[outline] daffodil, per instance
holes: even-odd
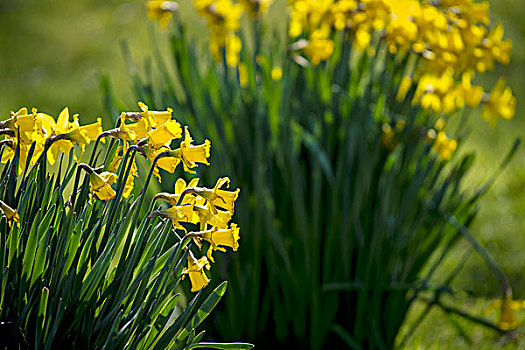
[[[21,108],[13,117],[15,121],[14,125],[19,136],[20,142],[25,145],[31,145],[35,141],[41,141],[41,140],[36,133],[36,124],[35,117],[37,113],[36,109],[33,109],[30,115],[25,108]]]
[[[443,160],[448,160],[457,148],[458,145],[456,140],[448,138],[444,131],[440,131],[436,134],[432,129],[433,132],[427,133],[427,135],[430,139],[434,139],[434,144],[433,142],[432,148],[438,153],[439,157]]]
[[[283,73],[282,69],[283,68],[275,66],[277,67],[273,67],[271,73],[271,77],[273,81],[279,81],[282,79]]]
[[[110,199],[116,196],[116,192],[111,186],[117,179],[117,175],[113,173],[109,172],[105,172],[98,174],[93,171],[88,174],[90,182],[90,192],[95,195],[101,200],[105,201]]]
[[[211,244],[207,252],[207,256],[210,261],[214,262],[212,255],[212,251],[218,250],[226,253],[226,249],[223,247],[230,247],[236,252],[239,246],[238,242],[239,238],[239,227],[234,223],[232,223],[230,228],[222,229],[213,228],[213,229],[206,231],[202,231],[198,234],[202,239],[207,241]]]
[[[211,204],[210,208],[215,212],[217,210],[216,207],[222,208],[232,213],[234,212],[234,204],[239,195],[240,189],[236,189],[235,191],[230,191],[222,189],[223,186],[229,187],[230,180],[227,176],[219,179],[213,189],[203,188],[198,187],[194,188],[193,192],[206,199]]]
[[[334,50],[334,43],[330,38],[325,37],[321,34],[317,35],[316,31],[311,37],[307,45],[304,50],[305,54],[311,59],[311,63],[315,66],[319,65],[320,62],[328,59],[332,54]]]
[[[159,211],[155,211],[149,216],[152,217],[158,216],[170,219],[175,229],[180,229],[187,233],[186,228],[180,224],[183,223],[192,223],[194,224],[198,222],[198,217],[194,214],[193,208],[195,203],[195,199],[191,199],[186,203],[177,206],[173,206],[167,209]]]
[[[80,146],[83,154],[86,145],[93,141],[97,139],[99,135],[103,133],[102,124],[101,118],[97,118],[97,122],[84,126],[80,126],[78,119],[78,113],[73,116],[74,120],[71,127],[71,131],[70,131],[64,135],[64,139],[71,141],[75,143]],[[104,142],[104,139],[101,140]]]
[[[170,107],[165,111],[150,111],[148,106],[142,102],[137,102],[141,110],[140,115],[144,118],[148,120],[152,128],[156,128],[170,120],[171,120],[173,111]]]
[[[176,182],[174,188],[174,194],[164,193],[166,192],[159,193],[155,195],[154,199],[162,199],[166,201],[172,205],[176,205],[178,202],[181,195],[186,189],[196,187],[199,181],[199,178],[193,178],[187,185],[185,179],[179,178]],[[195,203],[198,205],[204,205],[205,199],[201,197],[197,197]],[[192,195],[186,195],[181,204],[188,203]]]
[[[204,164],[209,165],[208,159],[210,156],[210,151],[211,145],[210,141],[206,139],[204,144],[198,145],[192,145],[193,140],[186,125],[185,130],[185,139],[181,143],[179,148],[173,152],[175,156],[180,155],[182,159],[184,168],[185,171],[194,174],[197,172],[191,170],[192,168],[197,167],[196,163],[200,163]]]
[[[85,146],[85,144],[89,143],[86,133],[79,130],[80,126],[69,121],[69,110],[66,106],[59,115],[56,122],[44,116],[45,121],[49,124],[46,126],[50,128],[51,134],[47,139],[50,140],[50,144],[47,155],[49,161],[52,166],[58,158],[59,151],[68,154],[70,150],[74,145],[74,141]],[[77,118],[76,114],[73,118]]]
[[[153,170],[153,175],[157,177],[160,183],[161,182],[160,169],[173,173],[178,165],[182,160],[180,152],[176,153],[166,146],[163,146],[157,149],[146,147],[141,149],[145,157],[149,159],[152,164],[155,159],[160,153],[165,152],[169,152],[174,154],[172,156],[165,157],[158,159]]]
[[[9,206],[4,202],[0,200],[0,209],[2,212],[3,216],[7,219],[9,226],[10,227],[11,227],[11,223],[14,222],[16,223],[18,227],[20,227],[19,220],[20,222],[20,217],[16,209],[14,209]]]
[[[188,267],[183,269],[182,274],[182,278],[183,280],[185,275],[188,275],[190,279],[192,288],[191,289],[192,292],[197,292],[203,288],[207,286],[210,280],[207,276],[204,269],[210,270],[211,266],[207,258],[204,256],[197,260],[194,256],[190,251],[188,255]]]
[[[163,146],[168,145],[173,140],[182,137],[182,129],[179,123],[174,120],[168,120],[168,121],[147,133],[148,146],[157,149]]]
[[[155,0],[153,1],[149,1],[146,3],[147,13],[147,17],[152,20],[159,21],[161,29],[165,29],[168,25],[170,20],[171,20],[173,12],[175,12],[178,8],[178,4],[173,1]]]
[[[131,133],[135,135],[134,138],[135,140],[139,140],[143,139],[147,137],[148,132],[152,130],[152,127],[149,121],[145,118],[142,118],[137,121],[138,122],[133,124],[125,125],[126,130]]]
[[[199,220],[200,224],[200,230],[207,230],[207,225],[221,229],[226,229],[230,220],[231,220],[233,213],[229,211],[219,210],[212,210],[210,205],[209,204],[205,205],[195,205],[193,209],[197,216]]]
[[[471,85],[471,81],[474,75],[470,72],[465,72],[462,76],[460,88],[462,89],[465,101],[468,106],[475,108],[481,103],[483,95],[483,88],[480,86]]]
[[[126,117],[126,113],[122,112],[119,118],[120,122],[119,127],[103,132],[102,136],[113,137],[111,138],[121,139],[123,142],[123,152],[126,152],[129,142],[135,140],[136,136],[135,132],[130,128],[126,125],[125,121]]]
[[[121,114],[121,125],[124,125],[126,132],[134,133],[134,140],[140,140],[146,138],[149,132],[154,129],[171,120],[173,110],[169,108],[165,111],[150,111],[148,106],[141,102],[137,102],[142,112],[129,112],[122,116]],[[131,119],[137,121],[137,123],[127,125],[124,123],[125,119]]]
[[[509,330],[516,329],[518,325],[516,318],[516,310],[525,309],[525,300],[513,300],[509,298],[504,298],[504,299],[491,302],[488,307],[486,311],[487,316],[491,313],[494,308],[499,307],[500,310],[498,323],[498,327],[503,330]]]
[[[501,77],[493,89],[489,96],[484,99],[482,111],[482,118],[488,121],[493,126],[499,118],[508,120],[513,118],[516,106],[516,99],[513,95],[509,87],[506,87],[505,80]]]

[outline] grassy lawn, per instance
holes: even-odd
[[[143,1],[92,0],[86,1],[56,0],[52,2],[29,0],[0,2],[0,112],[4,120],[9,112],[23,106],[35,106],[44,112],[55,115],[65,106],[81,116],[83,123],[94,121],[98,115],[105,115],[98,86],[100,74],[109,74],[116,94],[128,107],[135,104],[131,97],[131,85],[120,47],[122,40],[127,40],[133,57],[140,63],[150,55],[149,37],[155,26],[146,19]],[[463,147],[463,152],[476,152],[476,166],[465,187],[483,184],[496,170],[498,165],[517,137],[523,137],[525,128],[525,110],[522,105],[525,100],[525,22],[525,7],[522,0],[491,0],[492,20],[505,24],[506,36],[514,41],[513,61],[509,67],[500,67],[487,78],[490,87],[499,76],[505,76],[517,97],[518,102],[516,118],[509,122],[500,122],[493,129],[477,115],[472,115],[469,121],[471,136]],[[525,186],[525,147],[523,144],[512,163],[499,178],[495,185],[482,202],[479,215],[471,230],[489,250],[512,281],[516,298],[525,298],[525,196],[522,190]],[[522,350],[525,346],[454,316],[443,317],[443,312],[434,308],[406,344],[409,349],[430,348],[475,348],[490,349],[496,347]],[[499,288],[497,281],[481,259],[473,254],[456,280],[453,288],[472,294],[498,296]],[[469,297],[465,294],[453,302],[479,315],[484,315],[489,301]],[[468,246],[461,243],[443,267],[443,274],[455,266]],[[417,303],[407,324],[408,328],[424,306]],[[523,329],[519,329],[513,337],[522,338]],[[517,315],[520,321],[525,320],[525,311]],[[163,41],[164,33],[155,33],[158,39]]]

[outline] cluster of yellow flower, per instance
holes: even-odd
[[[5,163],[14,157],[17,147],[20,146],[19,169],[20,172],[24,169],[28,160],[32,166],[46,149],[48,159],[50,164],[54,164],[58,157],[59,151],[68,154],[75,143],[81,146],[82,153],[86,146],[93,140],[97,138],[102,131],[101,119],[99,117],[97,122],[86,126],[80,126],[77,114],[73,115],[73,122],[70,122],[69,111],[67,107],[63,109],[56,121],[52,116],[39,112],[33,108],[30,114],[25,106],[16,112],[11,112],[10,118],[0,123],[0,135],[5,135],[4,139],[0,141],[0,145],[4,145],[1,162]],[[28,159],[30,150],[33,143],[35,144],[32,158]]]
[[[231,0],[194,0],[194,6],[198,14],[206,20],[208,29],[210,33],[210,51],[215,60],[221,61],[224,57],[228,66],[235,67],[239,64],[242,45],[238,32],[242,15],[246,10],[253,19],[266,13],[273,0]],[[148,1],[146,5],[148,18],[155,20],[160,22],[161,28],[166,28],[172,16],[172,13],[178,9],[178,4],[173,1],[153,0],[155,1]]]
[[[210,50],[213,57],[219,62],[223,57],[223,48],[227,66],[236,67],[239,62],[239,56],[242,46],[242,44],[237,32],[240,26],[240,19],[244,11],[242,5],[231,0],[194,0],[194,5],[199,15],[206,19],[207,23],[207,27],[210,33]]]
[[[314,66],[330,58],[334,50],[333,32],[345,30],[345,35],[351,38],[353,48],[363,50],[369,47],[373,33],[377,33],[384,41],[389,52],[393,54],[402,54],[411,53],[419,57],[419,65],[413,76],[407,76],[404,82],[403,93],[397,95],[402,100],[410,89],[414,80],[417,87],[412,103],[419,104],[424,108],[449,114],[461,109],[466,104],[476,108],[482,102],[484,106],[483,118],[493,123],[500,118],[509,119],[514,115],[516,101],[512,94],[502,81],[498,83],[490,95],[484,93],[482,88],[471,84],[476,72],[482,73],[494,68],[495,62],[505,64],[509,63],[512,42],[503,39],[503,27],[498,24],[489,29],[489,5],[487,1],[461,0],[421,1],[415,0],[290,0],[291,12],[289,27],[289,35],[293,38],[300,38],[307,43],[299,46]]]
[[[164,193],[157,194],[154,199],[162,199],[172,206],[167,209],[153,212],[150,217],[158,216],[170,219],[176,229],[186,230],[182,223],[198,225],[199,231],[189,233],[185,236],[193,238],[200,249],[203,240],[210,244],[206,255],[197,260],[190,252],[188,268],[184,269],[183,274],[188,274],[192,284],[192,291],[197,291],[208,284],[210,280],[205,273],[204,268],[210,269],[210,261],[214,262],[212,252],[216,250],[226,252],[225,247],[229,247],[236,251],[239,245],[239,227],[234,223],[230,223],[234,210],[234,205],[240,190],[230,191],[226,190],[222,187],[228,187],[230,180],[226,177],[218,180],[213,189],[197,187],[199,179],[195,178],[187,184],[183,179],[178,179],[175,185],[174,194]]]
[[[172,110],[160,111],[150,111],[147,105],[139,102],[140,112],[124,112],[120,115],[118,127],[107,131],[103,131],[100,117],[96,123],[84,126],[79,126],[78,115],[73,115],[73,122],[69,122],[69,112],[67,107],[59,115],[56,121],[50,116],[33,109],[30,114],[25,107],[12,114],[9,119],[0,123],[0,135],[8,135],[0,143],[2,150],[2,162],[6,162],[14,157],[18,147],[20,154],[19,172],[24,171],[27,161],[34,165],[42,155],[53,165],[61,152],[68,154],[76,143],[83,151],[90,142],[95,140],[103,142],[105,137],[109,137],[122,140],[114,156],[107,166],[95,169],[86,164],[79,164],[79,168],[85,171],[88,175],[90,186],[90,197],[105,201],[115,197],[117,193],[112,186],[116,183],[120,167],[129,171],[122,194],[126,198],[131,195],[134,185],[134,179],[138,176],[135,158],[126,156],[132,150],[151,160],[152,172],[161,181],[159,168],[174,174],[177,165],[182,164],[184,171],[195,174],[194,168],[201,164],[209,165],[211,143],[207,139],[203,144],[195,145],[187,127],[184,128],[184,138],[180,143],[180,147],[172,150],[170,146],[173,140],[182,138],[183,132],[180,124],[172,118]],[[188,268],[182,273],[190,275],[193,291],[199,290],[209,282],[203,268],[210,268],[209,260],[213,262],[212,251],[216,250],[225,251],[225,247],[238,248],[239,228],[235,223],[230,223],[239,190],[228,191],[229,178],[225,177],[218,180],[214,188],[197,187],[198,179],[192,180],[188,185],[180,178],[175,184],[175,194],[160,193],[154,199],[163,199],[173,206],[169,209],[152,212],[150,217],[158,216],[170,219],[176,229],[187,231],[182,223],[198,225],[200,231],[187,233],[201,248],[203,240],[210,243],[207,255],[198,260],[190,254]],[[10,223],[19,221],[18,212],[0,200],[0,210]],[[28,160],[31,147],[34,147],[32,158]],[[128,159],[122,166],[123,159]]]
[[[154,163],[153,173],[161,183],[160,169],[173,173],[178,165],[182,162],[185,172],[196,173],[191,169],[196,167],[198,163],[209,165],[208,159],[210,155],[210,143],[207,139],[202,145],[193,145],[193,141],[187,127],[185,127],[185,139],[180,142],[180,147],[173,150],[170,147],[171,142],[182,137],[182,129],[180,123],[172,119],[172,109],[169,108],[165,111],[150,111],[147,105],[139,101],[140,112],[125,112],[121,113],[118,127],[99,134],[98,137],[109,137],[121,139],[123,143],[118,149],[117,153],[105,171],[99,174],[85,165],[81,167],[88,172],[91,182],[91,192],[103,201],[114,197],[117,192],[110,186],[118,179],[116,174],[121,164],[124,154],[130,146],[130,142],[135,142],[138,152]],[[130,174],[125,185],[123,196],[128,197],[132,192],[134,185],[134,178],[138,176],[136,163],[134,159],[127,162],[132,162],[130,168]],[[162,153],[167,155],[155,160]],[[133,122],[125,124],[128,120]]]

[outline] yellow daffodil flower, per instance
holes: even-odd
[[[101,118],[97,118],[97,122],[84,126],[80,126],[78,119],[78,113],[73,116],[74,121],[72,125],[72,130],[65,134],[64,138],[75,143],[81,147],[81,155],[84,151],[86,146],[92,141],[96,140],[99,135],[103,133],[102,124]],[[104,143],[104,138],[100,140]]]
[[[20,226],[20,217],[16,209],[14,209],[9,206],[4,202],[0,200],[0,210],[2,211],[4,218],[5,216],[8,222],[10,228],[12,224],[10,223],[15,222],[19,228]]]
[[[173,225],[175,229],[180,229],[187,233],[186,227],[185,229],[180,223],[191,223],[195,224],[198,222],[198,218],[194,214],[193,208],[196,200],[190,198],[188,202],[178,206],[173,206],[167,209],[153,212],[150,216],[159,216],[167,218],[171,220]]]
[[[200,223],[200,230],[203,231],[207,229],[207,225],[221,229],[226,229],[230,220],[231,220],[233,214],[229,211],[217,210],[213,211],[209,204],[204,206],[202,205],[195,205],[193,209],[197,216]]]
[[[160,184],[161,178],[159,169],[162,169],[171,173],[173,173],[178,165],[182,160],[180,153],[180,150],[178,153],[173,151],[167,146],[163,146],[158,149],[148,148],[150,147],[143,148],[143,154],[153,163],[154,159],[161,153],[167,151],[171,151],[175,153],[171,156],[161,158],[156,161],[155,167],[153,171],[153,175],[157,177]]]
[[[192,145],[193,140],[186,125],[185,130],[185,139],[180,143],[180,148],[174,151],[174,156],[179,156],[179,154],[182,159],[184,168],[185,171],[194,174],[197,172],[191,170],[192,168],[197,167],[196,163],[200,163],[204,164],[209,165],[208,159],[210,156],[210,151],[211,145],[210,141],[206,139],[204,144],[198,145]]]
[[[474,108],[478,107],[482,100],[483,92],[483,88],[480,86],[474,86],[470,83],[474,75],[470,72],[465,72],[462,76],[460,88],[462,89],[465,102],[470,107]]]
[[[435,130],[431,130],[427,133],[427,137],[432,140],[433,138],[434,142],[432,148],[438,153],[439,157],[443,160],[448,160],[454,152],[458,145],[456,140],[448,138],[444,131],[440,131],[436,134]]]
[[[207,258],[203,255],[198,261],[190,251],[188,257],[188,267],[183,269],[182,274],[182,278],[183,280],[185,275],[188,275],[190,279],[192,288],[191,289],[192,292],[197,292],[203,288],[207,286],[210,281],[206,274],[204,270],[205,268],[210,270],[211,266]]]
[[[163,146],[168,145],[173,140],[182,137],[182,129],[179,123],[174,120],[168,120],[168,121],[147,133],[148,146],[157,149]]]
[[[129,132],[135,135],[133,140],[139,140],[143,139],[147,137],[148,132],[152,130],[152,128],[147,118],[142,118],[137,121],[138,122],[133,124],[125,125],[125,129]]]
[[[525,309],[525,300],[515,300],[504,298],[504,299],[491,302],[488,307],[486,311],[487,316],[491,313],[494,308],[499,307],[500,311],[498,323],[498,327],[503,330],[511,330],[517,328],[518,324],[516,317],[516,310]]]
[[[275,66],[277,67],[273,67],[271,73],[271,77],[273,81],[279,81],[282,79],[283,73],[282,69],[283,68]]]
[[[308,42],[308,43],[304,50],[305,54],[310,58],[312,64],[315,66],[319,65],[321,61],[327,60],[332,54],[334,50],[334,44],[332,40],[321,35],[317,35],[314,33]]]
[[[95,195],[101,200],[105,201],[110,199],[116,196],[116,192],[111,186],[117,179],[117,175],[109,172],[105,172],[98,174],[94,171],[88,174],[90,181],[90,192]]]
[[[215,213],[218,207],[222,208],[232,213],[234,212],[234,203],[238,196],[240,189],[236,189],[235,191],[229,191],[221,189],[224,185],[228,188],[230,180],[227,176],[219,179],[213,189],[203,188],[198,187],[194,188],[193,192],[206,199],[211,204],[210,206],[211,210]]]
[[[148,106],[142,102],[138,102],[139,107],[143,111],[139,114],[144,118],[147,119],[152,128],[156,128],[170,120],[171,121],[173,109],[169,108],[165,111],[150,111]]]
[[[199,232],[199,236],[210,243],[210,246],[207,252],[207,256],[210,261],[214,262],[212,255],[212,251],[218,250],[226,253],[226,249],[223,247],[230,247],[236,252],[239,246],[238,242],[239,238],[239,227],[234,223],[232,223],[230,228],[224,229],[220,229],[214,228],[207,231],[203,231]]]
[[[507,120],[512,119],[515,113],[516,103],[516,99],[513,95],[509,87],[506,88],[505,81],[502,77],[497,83],[488,97],[483,101],[482,118],[488,121],[490,125],[495,125],[496,121],[501,118]]]
[[[52,119],[44,118],[52,132],[50,138],[57,137],[51,144],[48,151],[47,156],[49,163],[52,165],[57,161],[59,152],[69,154],[70,149],[74,146],[74,142],[79,144],[83,147],[90,142],[87,136],[87,130],[79,130],[80,128],[78,122],[72,124],[69,120],[69,110],[66,106],[60,113],[56,123],[52,123]],[[96,129],[102,131],[101,126],[94,123]],[[59,135],[64,135],[59,138],[57,136]],[[73,117],[76,119],[77,115]]]
[[[149,1],[146,3],[147,13],[147,17],[152,20],[159,21],[161,29],[165,29],[168,25],[171,19],[173,14],[178,8],[178,4],[174,1],[155,0],[153,1]]]
[[[159,193],[155,195],[154,199],[162,199],[172,205],[176,205],[181,195],[186,189],[195,187],[198,185],[199,179],[197,178],[192,179],[187,185],[183,178],[179,178],[176,182],[174,188],[174,194],[164,193],[166,192]],[[205,199],[201,197],[195,197],[195,205],[204,205]],[[188,202],[193,195],[186,195],[181,204],[189,203]]]

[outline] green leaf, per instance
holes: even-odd
[[[26,276],[28,280],[29,279],[33,264],[36,250],[39,239],[38,234],[39,228],[38,230],[40,220],[39,219],[41,211],[40,208],[37,216],[37,220],[34,221],[26,244],[24,254],[22,266],[22,276]],[[51,220],[51,216],[52,212],[50,210],[46,215],[48,222]]]
[[[177,337],[177,341],[181,341],[188,336],[190,331],[195,328],[208,316],[218,303],[224,294],[226,290],[228,282],[224,281],[214,290],[202,304],[195,315]]]
[[[40,318],[41,316],[41,328],[43,328],[46,317],[49,293],[49,289],[47,287],[43,287],[41,294],[38,312],[38,317]]]
[[[193,344],[185,348],[185,350],[189,350],[199,348],[221,349],[228,350],[240,350],[251,349],[255,346],[253,344],[245,343],[203,343],[205,342],[201,343]]]
[[[33,270],[31,275],[30,286],[31,288],[39,276],[43,273],[45,266],[46,253],[48,252],[48,247],[46,244],[46,236],[43,234],[38,244],[37,250],[35,255],[34,262]],[[52,230],[48,230],[48,232],[50,231]]]

